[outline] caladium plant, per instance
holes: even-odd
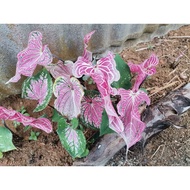
[[[51,121],[58,123],[57,133],[63,146],[73,158],[84,157],[89,153],[86,145],[87,141],[81,127],[84,124],[86,128],[90,126],[100,131],[100,135],[112,132],[118,133],[124,140],[127,146],[127,150],[133,145],[141,139],[141,135],[146,126],[141,120],[141,116],[139,110],[139,106],[144,103],[150,106],[150,100],[147,94],[139,88],[143,81],[149,76],[153,75],[156,71],[155,67],[158,63],[157,55],[153,54],[141,64],[126,63],[119,55],[115,55],[111,52],[107,52],[106,56],[99,59],[93,58],[93,53],[88,50],[89,42],[95,31],[88,33],[84,38],[84,50],[82,55],[77,58],[76,62],[59,60],[57,63],[52,63],[53,57],[47,45],[42,46],[42,34],[38,31],[30,32],[28,45],[26,49],[20,52],[17,56],[18,59],[16,71],[16,75],[7,82],[16,82],[20,79],[21,75],[28,76],[23,85],[22,93],[22,97],[38,101],[38,105],[34,111],[41,111],[48,105],[53,93],[55,95],[54,108],[54,114]],[[8,110],[4,108],[0,107],[0,119],[7,120],[15,120],[24,124],[39,128],[49,133],[52,129],[51,123],[46,118],[39,118],[37,119],[22,115],[13,110]],[[138,74],[133,87],[131,87],[131,72]],[[35,69],[38,64],[44,67],[37,75],[32,76]]]
[[[83,75],[90,75],[96,84],[99,91],[104,102],[104,107],[107,113],[109,121],[109,127],[123,137],[127,145],[127,149],[129,148],[141,139],[141,135],[146,125],[141,121],[140,114],[138,110],[140,104],[144,102],[148,105],[150,104],[150,100],[147,94],[139,89],[140,86],[147,76],[149,76],[155,73],[155,67],[158,63],[158,59],[153,53],[150,58],[146,60],[140,65],[135,65],[131,63],[129,65],[130,71],[138,73],[137,78],[133,88],[130,90],[122,89],[122,83],[117,83],[118,90],[110,86],[114,81],[118,81],[120,79],[120,75],[117,70],[115,62],[111,53],[107,57],[103,58],[96,62],[91,60],[92,57],[88,50],[88,56],[85,56],[87,45],[93,33],[86,36],[84,40],[85,44],[84,52],[82,57],[79,57],[74,66],[73,74],[77,77],[81,77]],[[120,95],[121,99],[117,106],[117,113],[113,105],[109,95]]]

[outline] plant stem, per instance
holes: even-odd
[[[52,54],[54,58],[56,58],[60,60],[64,63],[65,61],[56,55],[54,54]]]
[[[8,127],[5,121],[6,120],[2,120],[3,123],[6,128],[10,130],[13,134],[19,138],[22,138],[17,134],[12,130],[12,129]]]
[[[54,107],[48,104],[48,106],[52,108],[52,109],[56,109]]]

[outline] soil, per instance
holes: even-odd
[[[177,30],[169,32],[168,34],[162,37],[155,37],[152,41],[138,44],[134,47],[125,49],[120,54],[126,62],[140,63],[146,59],[154,52],[159,58],[159,64],[157,67],[157,73],[146,80],[142,87],[146,88],[151,99],[151,103],[154,104],[170,92],[181,87],[190,81],[190,30],[190,25],[186,25]],[[129,149],[128,162],[125,164],[125,147],[118,152],[107,164],[107,166],[185,166],[190,165],[190,111],[188,111],[182,115],[182,123],[187,125],[187,129],[177,129],[171,127],[163,131],[152,139],[147,145],[142,156],[138,143]],[[37,129],[31,129],[34,131],[39,131],[40,133],[37,141],[29,140],[30,130],[23,132],[23,126],[18,126],[13,137],[13,142],[18,149],[3,154],[3,158],[0,161],[0,166],[72,166],[73,160],[62,146],[56,132],[57,127],[55,122],[53,125],[53,132],[49,134]],[[0,102],[1,106],[18,110],[23,106],[25,107],[30,116],[39,117],[46,113],[48,118],[52,116],[52,108],[49,106],[43,111],[35,113],[33,111],[36,105],[35,101],[20,98],[20,94],[16,96],[11,96]],[[13,130],[15,130],[12,122],[8,122],[7,125]],[[87,131],[87,137],[92,136],[91,131]]]

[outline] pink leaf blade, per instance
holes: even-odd
[[[14,77],[11,78],[4,84],[15,83],[21,79],[21,75],[17,72]]]
[[[108,116],[109,122],[109,127],[113,130],[119,134],[123,132],[124,130],[124,126],[120,118],[116,112],[113,106],[109,95],[107,96],[105,96],[103,97],[104,101],[104,105],[106,112]]]
[[[155,74],[156,70],[155,68],[157,64],[158,66],[159,61],[158,57],[154,54],[153,54],[141,64],[144,72],[149,76]]]
[[[141,69],[139,65],[137,64],[133,64],[132,62],[128,62],[128,66],[129,66],[131,72],[134,73],[140,73],[141,71]]]
[[[92,126],[97,127],[95,128],[100,128],[101,125],[102,115],[104,108],[104,103],[101,97],[97,96],[92,98],[90,97],[84,96],[82,101],[81,110],[81,114],[85,121],[86,122],[90,124]]]
[[[126,114],[131,112],[132,111],[138,112],[138,108],[141,103],[145,101],[147,104],[148,106],[150,103],[150,99],[147,94],[144,91],[140,90],[136,91],[138,92],[134,92],[131,90],[126,90],[121,88],[118,91],[118,93],[121,97],[121,99],[117,105],[117,109],[119,114],[122,116],[126,115]]]
[[[91,38],[91,37],[95,32],[95,30],[87,34],[86,35],[84,38],[84,45],[83,58],[88,61],[91,61],[92,59],[92,52],[88,51],[87,49],[89,41]]]
[[[63,115],[71,119],[78,116],[80,114],[81,110],[81,103],[84,92],[82,87],[79,81],[75,78],[74,77],[68,78],[62,76],[57,78],[54,84],[53,89],[54,94],[56,97],[57,98],[54,103],[56,109]]]
[[[40,129],[46,132],[47,133],[53,132],[52,131],[52,125],[50,121],[48,119],[44,118],[39,118],[37,119],[36,119],[32,122],[27,125],[29,125],[36,128]]]
[[[48,133],[52,132],[52,125],[50,121],[48,119],[44,118],[40,118],[36,119],[28,116],[26,116],[22,114],[21,113],[14,110],[10,110],[0,106],[0,119],[7,120],[17,121],[21,123],[25,126],[29,125],[36,128],[40,129]]]
[[[156,73],[156,66],[159,62],[159,61],[158,57],[154,54],[151,55],[151,56],[142,63],[138,65],[136,64],[134,64],[130,62],[128,64],[130,68],[131,72],[136,73],[137,73],[137,77],[135,82],[134,85],[133,90],[134,92],[138,91],[139,88],[142,83],[146,78],[148,76],[150,76]]]
[[[102,72],[104,76],[106,81],[108,81],[108,83],[110,86],[112,82],[117,81],[120,79],[120,74],[118,70],[116,68],[116,63],[114,59],[114,56],[110,51],[107,56],[98,60],[97,65],[97,69],[98,69]]]
[[[127,146],[127,150],[128,149],[135,144],[140,140],[141,140],[142,136],[142,134],[146,126],[145,123],[144,123],[136,116],[134,115],[136,114],[132,114],[131,118],[130,118],[131,120],[127,122],[127,125],[125,126],[125,130],[121,135],[125,142]],[[122,120],[124,120],[123,118]]]
[[[82,77],[84,75],[92,75],[90,74],[94,73],[94,69],[91,62],[87,62],[83,57],[79,57],[75,63],[73,67],[73,75],[78,78]]]
[[[144,102],[146,102],[148,106],[150,103],[150,99],[147,94],[143,91],[141,90],[137,90],[139,91],[135,92],[131,90],[120,89],[119,88],[118,93],[121,97],[121,99],[117,105],[117,109],[121,119],[124,125],[125,131],[124,129],[124,133],[122,133],[122,136],[127,144],[128,148],[140,140],[141,136],[142,133],[145,127],[145,123],[143,123],[140,119],[139,106]]]
[[[89,33],[85,35],[84,39],[84,43],[86,46],[84,47],[88,46],[89,40],[90,40],[92,35],[97,31],[95,30],[94,30]]]
[[[43,66],[47,65],[51,63],[53,59],[53,57],[49,49],[46,44],[43,48],[42,43],[42,34],[38,31],[34,31],[30,33],[29,37],[28,46],[22,51],[18,53],[17,58],[18,59],[16,67],[16,72],[15,76],[10,79],[7,83],[7,84],[11,82],[17,82],[20,78],[21,75],[31,77],[35,69],[38,64]]]
[[[61,76],[67,77],[69,78],[74,74],[72,73],[73,67],[73,62],[71,61],[65,61],[65,63],[63,63],[63,62],[59,60],[56,64],[48,64],[46,67],[46,68],[51,74],[55,79]]]

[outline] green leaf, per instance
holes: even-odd
[[[0,153],[0,159],[4,158],[3,157],[3,153],[1,151]]]
[[[102,120],[100,128],[100,136],[111,133],[115,132],[113,130],[109,128],[109,121],[108,116],[105,110],[105,108],[102,114]]]
[[[77,118],[73,118],[71,121],[72,127],[74,129],[76,129],[78,126],[79,122]]]
[[[34,110],[34,112],[37,112],[43,110],[48,104],[52,96],[53,88],[53,84],[52,79],[48,71],[45,68],[35,75],[35,76],[27,78],[24,82],[22,86],[22,98],[30,99],[34,100],[38,100],[39,102],[37,106]]]
[[[85,75],[82,77],[83,81],[87,81],[90,77],[89,75]]]
[[[40,132],[34,132],[32,130],[29,138],[29,140],[33,140],[36,141],[38,136],[39,136]]]
[[[37,135],[36,137],[35,132],[31,131],[30,135],[29,140],[33,140],[36,141],[37,139]]]
[[[31,128],[32,128],[32,127],[28,125],[28,126],[25,127],[23,131],[25,132]]]
[[[147,95],[148,93],[148,91],[144,88],[140,88],[140,90],[144,91]]]
[[[59,119],[58,123],[58,127],[57,132],[59,132],[59,133],[68,126],[68,124],[65,119],[66,118],[61,117],[63,118]]]
[[[120,73],[120,78],[119,80],[112,83],[112,87],[114,87],[118,89],[118,88],[122,88],[126,89],[126,90],[131,88],[131,73],[129,67],[125,61],[117,54],[116,53],[115,59],[116,63],[116,67],[117,69]]]
[[[61,115],[55,108],[53,111],[52,121],[55,122],[60,122],[58,121],[64,117],[62,116]]]
[[[84,95],[87,96],[91,97],[92,98],[98,95],[100,95],[100,92],[96,90],[84,90]]]
[[[40,134],[40,132],[36,132],[36,133],[37,138]]]
[[[10,130],[4,127],[1,127],[0,125],[0,152],[6,152],[16,149],[16,148],[13,143],[12,140],[12,134]]]
[[[13,121],[13,124],[16,129],[18,126],[20,126],[21,123],[16,121]]]
[[[85,156],[86,154],[85,155],[86,148],[86,140],[84,135],[82,131],[81,130],[77,130],[70,127],[68,123],[63,119],[61,119],[58,123],[58,127],[57,132],[60,139],[62,145],[72,157],[73,158],[79,157],[79,158],[83,156],[83,152]]]
[[[89,150],[87,149],[81,154],[80,158],[85,157],[89,154]]]

